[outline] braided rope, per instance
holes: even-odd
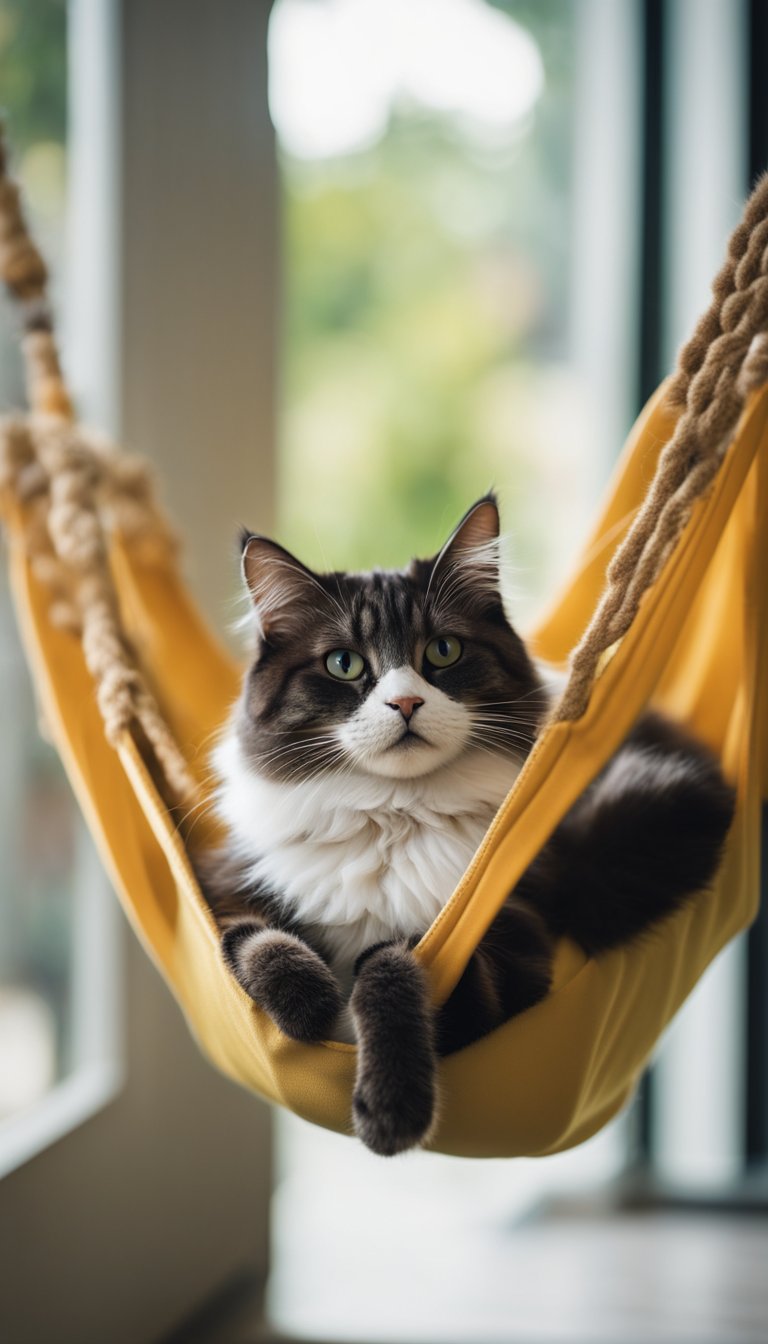
[[[6,153],[0,136],[0,275],[20,308],[25,330],[22,342],[31,415],[7,418],[0,425],[0,487],[14,494],[24,505],[25,540],[34,574],[49,589],[51,622],[80,636],[86,664],[94,680],[98,705],[108,740],[116,746],[122,732],[138,724],[160,768],[173,801],[188,803],[197,796],[197,785],[147,683],[123,629],[118,599],[109,564],[109,535],[114,528],[150,549],[166,554],[176,542],[156,501],[147,465],[135,458],[126,458],[73,422],[74,413],[61,368],[47,296],[47,269],[28,231],[17,185],[7,177]]]
[[[173,547],[174,538],[164,529],[157,506],[137,504],[137,499],[152,492],[148,469],[134,460],[129,470],[130,488],[125,494],[125,470],[119,456],[111,462],[101,443],[90,443],[81,428],[52,420],[41,423],[20,417],[6,419],[0,427],[0,486],[10,489],[25,506],[26,543],[36,578],[47,586],[51,595],[50,621],[80,637],[86,664],[94,680],[98,705],[108,740],[115,746],[123,730],[138,722],[161,769],[173,802],[188,802],[196,797],[196,784],[137,663],[136,655],[123,630],[117,596],[110,571],[104,515],[122,535],[140,540],[150,535],[153,549]]]
[[[730,240],[726,262],[714,282],[712,303],[681,352],[669,393],[672,404],[683,407],[672,438],[661,453],[652,483],[627,535],[608,566],[606,585],[590,624],[571,656],[568,680],[552,716],[555,721],[572,721],[584,714],[602,656],[625,635],[636,616],[642,597],[657,577],[678,540],[697,501],[706,494],[724,458],[748,394],[768,378],[768,174],[759,181]]]
[[[53,331],[53,321],[47,298],[48,274],[46,264],[29,233],[17,184],[7,176],[7,157],[4,142],[0,134],[0,276],[20,309],[25,333],[22,341],[27,379],[27,395],[32,410],[69,419],[73,418],[73,407],[65,384]]]

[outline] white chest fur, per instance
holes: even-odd
[[[446,902],[520,768],[507,758],[476,751],[467,753],[434,776],[400,780],[372,777],[358,771],[296,784],[275,783],[253,773],[244,759],[233,731],[224,738],[214,757],[222,780],[217,805],[251,877],[283,897],[301,922],[322,932],[338,973],[346,980],[356,958],[369,945],[389,938],[423,933]]]

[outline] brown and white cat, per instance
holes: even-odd
[[[489,495],[473,505],[435,559],[413,561],[405,571],[315,574],[266,537],[242,534],[242,566],[256,628],[256,650],[237,705],[215,753],[219,811],[229,830],[229,846],[200,864],[204,888],[222,930],[223,956],[240,983],[286,1034],[304,1042],[351,1035],[359,1047],[353,1110],[354,1129],[373,1151],[390,1155],[426,1140],[434,1122],[436,1057],[461,1048],[539,1001],[548,992],[554,941],[567,934],[593,956],[631,940],[712,880],[732,814],[732,795],[708,751],[656,716],[647,716],[565,818],[509,897],[444,1008],[433,1012],[424,974],[410,951],[446,901],[529,753],[549,704],[551,681],[531,657],[505,615],[500,592],[497,500]]]

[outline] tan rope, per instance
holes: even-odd
[[[47,267],[28,230],[18,186],[7,174],[7,156],[3,138],[0,134],[0,275],[21,310],[25,331],[22,346],[27,374],[27,388],[30,407],[34,410],[68,419],[73,419],[73,408],[65,384],[53,332],[52,319],[47,298]]]
[[[765,199],[764,195],[765,177],[757,185],[745,206],[742,218],[729,239],[725,262],[712,283],[713,298],[709,308],[700,320],[688,341],[679,353],[677,370],[669,384],[668,395],[672,404],[684,406],[691,381],[701,366],[711,344],[721,331],[720,315],[723,304],[734,289],[736,269],[745,254],[754,230],[764,221]]]
[[[768,324],[768,174],[758,184],[729,243],[728,257],[714,283],[712,303],[681,353],[669,393],[673,404],[683,407],[672,438],[662,452],[647,495],[625,539],[608,565],[606,586],[588,628],[571,657],[568,681],[552,716],[556,720],[575,720],[585,711],[602,656],[626,634],[638,610],[643,595],[653,583],[678,540],[695,504],[708,490],[722,462],[748,394],[768,379],[768,348],[764,335]]]
[[[74,409],[64,382],[56,343],[52,332],[40,328],[27,331],[22,342],[27,382],[27,396],[29,405],[34,411],[70,421],[74,419]]]
[[[21,302],[38,300],[44,295],[47,283],[47,269],[42,257],[29,235],[22,210],[19,190],[16,184],[6,176],[6,156],[4,146],[0,144],[0,258],[0,272],[4,281]]]
[[[51,618],[55,624],[79,634],[109,742],[116,744],[122,731],[138,722],[161,768],[174,802],[188,802],[196,796],[197,786],[137,664],[136,655],[123,630],[109,563],[104,515],[110,513],[114,526],[122,531],[123,467],[111,462],[103,447],[90,445],[79,428],[60,422],[18,418],[4,420],[0,429],[0,482],[28,506],[25,520],[26,542],[35,576],[48,587],[52,597]],[[161,533],[161,516],[157,507],[148,506],[140,520],[142,528],[151,529],[156,547],[164,540],[167,549],[175,543],[171,533]],[[148,471],[134,460],[130,472],[134,496],[152,494]],[[129,530],[139,527],[139,505],[129,495],[127,519]]]
[[[197,785],[138,665],[136,653],[125,634],[109,562],[109,536],[115,529],[149,551],[167,554],[176,542],[156,501],[146,464],[135,458],[127,458],[74,423],[73,407],[64,381],[47,300],[47,267],[29,234],[17,185],[8,178],[6,152],[0,135],[0,274],[22,310],[25,332],[22,342],[31,416],[7,418],[0,426],[0,487],[13,493],[24,505],[25,540],[34,574],[51,592],[51,622],[79,634],[109,742],[116,744],[122,732],[138,724],[164,776],[172,801],[189,803],[197,794]]]

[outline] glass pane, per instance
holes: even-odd
[[[551,588],[582,530],[606,463],[597,402],[573,357],[572,345],[575,47],[578,7],[566,0],[493,7],[477,0],[417,7],[373,1],[311,4],[280,0],[272,14],[271,95],[280,143],[284,193],[286,298],[280,506],[281,536],[312,564],[365,568],[401,564],[416,550],[423,554],[439,546],[453,522],[492,484],[499,488],[519,616],[526,615]],[[376,74],[364,63],[376,51]]]
[[[4,860],[0,869],[0,1169],[13,1165],[101,1103],[114,1087],[114,930],[110,899],[57,756],[46,742],[15,625],[3,554],[0,581],[0,849]],[[67,159],[66,96],[66,5],[48,0],[0,0],[0,83],[14,174],[22,181],[31,224],[51,269],[54,307],[61,323],[66,295],[65,216]],[[17,319],[5,302],[0,315],[0,407],[4,413],[24,407],[24,380],[18,349]],[[46,1109],[36,1105],[50,1096],[56,1102]]]
[[[627,330],[631,296],[605,276],[633,274],[633,231],[611,215],[611,195],[601,199],[603,239],[595,225],[594,179],[620,182],[635,149],[615,137],[612,127],[632,128],[634,107],[625,115],[639,53],[626,38],[628,8],[599,6],[604,20],[595,45],[594,6],[565,0],[495,4],[470,0],[276,0],[270,40],[270,97],[282,167],[285,259],[284,382],[280,447],[280,539],[317,568],[395,566],[436,551],[464,510],[493,484],[498,488],[509,548],[511,616],[523,626],[554,588],[585,528],[633,410],[621,389],[632,386]],[[547,1162],[467,1162],[419,1154],[390,1165],[340,1139],[281,1116],[278,1123],[282,1168],[275,1204],[274,1318],[284,1332],[331,1338],[477,1338],[477,1305],[494,1236],[542,1194],[606,1176],[623,1161],[623,1133],[615,1126],[582,1150]],[[338,1300],[333,1262],[345,1264],[344,1303]],[[380,1295],[381,1281],[412,1285],[401,1293]]]
[[[76,842],[75,813],[54,752],[40,740],[35,707],[13,617],[3,564],[0,586],[0,783],[0,929],[0,1118],[37,1100],[72,1068],[72,999],[70,977],[72,950],[72,871]],[[16,175],[23,179],[32,223],[56,277],[62,277],[66,157],[66,6],[26,0],[2,0],[0,7],[0,83],[3,89],[6,129]],[[24,389],[14,318],[4,303],[0,329],[0,399],[3,411],[24,406]]]

